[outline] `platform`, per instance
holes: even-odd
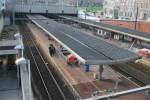
[[[0,69],[0,100],[23,100],[22,96],[22,92],[21,89],[18,88],[17,71],[14,70],[10,71],[5,71],[7,72],[2,71],[1,67]]]
[[[20,67],[20,71],[21,83],[23,98],[23,100],[33,100],[32,94],[32,90],[30,81],[31,81],[29,77],[29,72],[28,68],[29,68],[27,63],[23,64],[21,64]]]
[[[87,25],[91,26],[104,30],[111,32],[113,32],[127,36],[140,40],[150,43],[150,34],[148,33],[141,32],[136,30],[126,28],[118,26],[115,26],[107,24],[100,22],[96,22],[88,20],[82,19],[76,17],[66,16],[60,16],[60,17],[68,20],[72,20],[72,21]]]
[[[105,79],[105,81],[103,81],[95,80],[93,76],[94,76],[94,74],[98,72],[97,67],[98,66],[92,66],[90,70],[90,72],[84,72],[84,70],[83,66],[75,67],[68,66],[66,62],[62,56],[58,54],[57,56],[51,57],[49,54],[48,47],[50,43],[53,43],[57,49],[59,46],[58,42],[49,40],[45,32],[38,28],[34,25],[32,24],[28,24],[28,26],[32,32],[38,45],[39,45],[42,50],[44,54],[55,66],[55,67],[61,75],[62,76],[70,83],[67,84],[71,84],[80,95],[82,99],[89,98],[90,98],[93,92],[95,91],[110,90],[121,91],[131,89],[137,87],[136,85],[128,80],[122,76],[113,71],[109,67],[105,67],[105,72],[104,70],[103,76]],[[133,99],[140,100],[146,100],[150,99],[143,93],[140,93],[136,94],[127,96],[117,99],[118,100],[135,100]],[[118,88],[114,89],[115,85],[116,80],[117,81],[120,80],[120,82]]]
[[[96,64],[110,64],[124,62],[131,60],[134,60],[138,58],[138,56],[133,53],[129,51],[118,47],[101,40],[93,37],[77,30],[67,25],[58,23],[42,16],[31,15],[33,16],[28,16],[33,22],[45,31],[51,36],[58,42],[62,45],[77,57],[81,62],[93,65]],[[37,20],[34,18],[45,18],[45,20]],[[35,20],[32,20],[33,19]]]

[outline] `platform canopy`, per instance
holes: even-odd
[[[129,51],[116,46],[106,42],[97,38],[87,34],[80,31],[79,30],[67,25],[59,23],[55,21],[45,18],[45,20],[36,20],[36,18],[43,17],[43,16],[32,15],[28,15],[29,18],[34,20],[31,20],[48,34],[52,37],[58,42],[62,45],[69,51],[73,54],[82,62],[88,64],[96,65],[109,64],[119,63],[137,59],[138,57],[137,55]]]
[[[140,40],[150,43],[150,34],[148,33],[142,32],[135,30],[123,27],[117,26],[112,25],[103,23],[101,22],[96,22],[88,20],[82,19],[76,17],[66,16],[61,16],[59,17],[64,18],[68,20],[72,20],[72,21],[87,25],[102,29],[103,30],[104,30],[108,31],[113,32],[127,36]]]

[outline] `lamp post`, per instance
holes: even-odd
[[[77,0],[76,7],[77,5],[77,10],[79,6],[79,1]]]
[[[79,1],[77,0],[76,5],[77,11],[77,15],[79,11],[78,12],[79,8]]]
[[[62,13],[64,13],[64,0],[61,0],[61,5]]]
[[[136,15],[135,22],[135,31],[137,28],[137,24],[138,16],[139,10],[138,12],[139,8],[137,7]]]
[[[139,11],[138,4],[136,2],[136,0],[134,6],[136,7],[136,11],[135,20],[135,24],[134,28],[136,31],[137,27],[137,23]]]
[[[85,21],[87,17],[87,15],[86,17],[87,13],[87,7],[86,7],[84,12],[85,16]]]
[[[13,9],[12,14],[13,20],[12,24],[13,22],[13,26],[14,32],[16,32],[15,21],[15,12],[16,4],[16,0],[13,0]]]
[[[86,11],[84,11],[85,19],[86,21]]]

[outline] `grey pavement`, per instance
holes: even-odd
[[[18,72],[14,70],[8,71],[5,72],[0,69],[0,100],[22,100],[22,95],[21,97],[22,93],[21,95],[21,90],[18,89],[17,73]]]

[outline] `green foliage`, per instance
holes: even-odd
[[[85,12],[97,12],[102,10],[103,8],[103,6],[101,5],[97,5],[95,6],[82,7],[79,7],[79,10],[81,10]]]

